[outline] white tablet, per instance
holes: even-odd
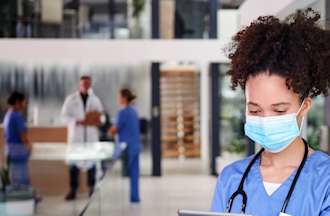
[[[229,213],[222,213],[210,212],[200,211],[184,210],[179,210],[178,212],[178,216],[252,216],[252,215]]]

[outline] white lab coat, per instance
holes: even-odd
[[[86,109],[84,109],[83,101],[81,97],[80,92],[77,92],[67,97],[63,105],[62,110],[62,116],[68,127],[68,144],[80,143],[78,144],[85,143],[91,143],[99,141],[98,127],[94,126],[85,126],[75,124],[79,120],[84,120],[86,112],[96,111],[99,112],[103,112],[103,107],[101,102],[99,98],[94,94],[92,90],[88,91],[88,96],[86,104]]]

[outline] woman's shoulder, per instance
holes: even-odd
[[[124,115],[125,117],[127,112],[126,108],[120,108],[122,109],[118,110],[117,117],[120,118],[124,118]]]
[[[128,105],[126,108],[127,112],[131,114],[132,115],[136,116],[137,115],[137,111],[136,110],[132,105]]]
[[[129,115],[129,116],[133,114],[134,113],[135,113],[134,107],[133,109],[131,106],[125,106],[127,107],[123,107],[123,108],[119,110],[119,114],[124,115]]]
[[[7,118],[10,120],[14,120],[23,118],[23,116],[20,112],[12,111],[8,111],[6,114]]]
[[[239,160],[236,161],[224,167],[225,168],[221,171],[220,175],[222,179],[226,179],[230,177],[232,177],[236,175],[241,177],[248,165],[251,161],[254,156],[255,155],[253,155],[246,158]]]
[[[316,151],[311,155],[310,155],[308,159],[311,169],[312,170],[313,170],[319,174],[322,175],[328,175],[330,179],[330,156],[327,154],[321,151]]]

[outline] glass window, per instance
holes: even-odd
[[[228,69],[228,65],[222,65],[220,68],[221,73],[220,80],[220,108],[220,143],[222,147],[223,152],[242,155],[246,154],[247,150],[247,140],[244,133],[245,109],[244,95],[241,89],[237,87],[237,90],[233,91],[230,86],[230,77],[226,76],[225,74]]]
[[[313,104],[311,109],[308,115],[307,122],[307,139],[310,146],[315,149],[321,149],[321,136],[323,135],[321,131],[325,124],[324,100],[324,97],[320,96],[313,100]]]
[[[150,0],[53,0],[5,0],[0,2],[0,37],[13,38],[84,38],[103,39],[116,38],[120,39],[127,38],[150,38]]]

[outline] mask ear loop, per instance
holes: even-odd
[[[303,116],[302,119],[299,130],[299,134],[301,135],[303,126],[305,121],[305,116]]]
[[[305,116],[303,116],[302,119],[299,129],[299,135],[301,136],[302,129],[304,124],[305,118]],[[305,100],[306,99],[304,99],[299,109],[296,113],[296,116],[298,116],[298,114],[301,110],[304,104]]]

